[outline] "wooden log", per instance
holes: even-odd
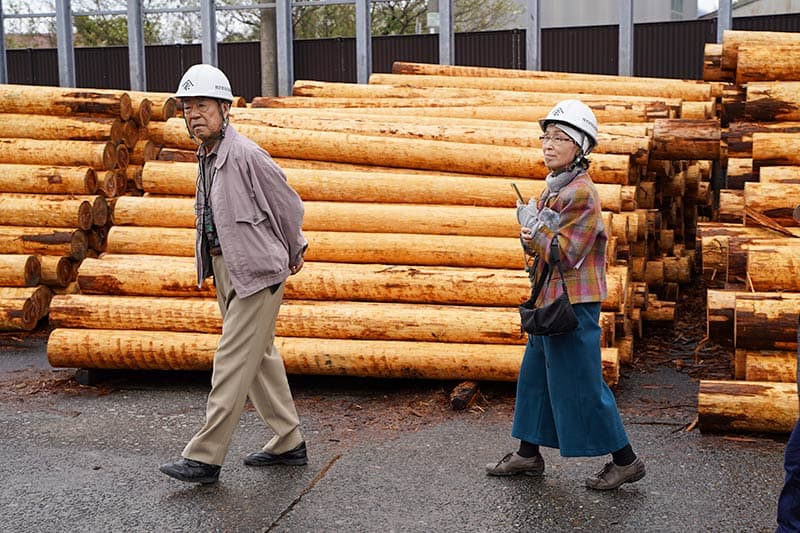
[[[763,166],[784,165],[800,165],[800,155],[794,152],[794,150],[800,149],[800,134],[794,133],[762,133],[758,132],[753,134],[753,166],[755,171]]]
[[[333,110],[343,115],[370,114],[390,111],[393,116],[428,116],[513,121],[534,122],[547,115],[554,104],[522,105],[501,105],[494,101],[483,98],[465,98],[442,100],[426,98],[379,98],[365,99],[298,97],[254,97],[251,107],[258,108],[304,110],[313,111],[322,109]],[[674,118],[679,113],[676,108],[659,102],[653,103],[632,102],[594,103],[590,102],[586,104],[591,108],[600,124],[623,122],[628,123],[647,123],[659,118]]]
[[[130,95],[132,100],[132,119],[138,126],[145,127],[149,124],[152,114],[152,103],[147,97],[135,97]]]
[[[0,254],[41,255],[63,255],[79,261],[86,256],[88,248],[88,234],[84,231],[71,228],[35,227],[17,226],[0,226]]]
[[[400,87],[424,88],[439,87],[548,93],[576,93],[606,95],[624,95],[649,96],[696,101],[708,100],[713,96],[710,84],[686,83],[655,83],[628,78],[609,81],[595,78],[589,83],[583,79],[526,78],[459,76],[416,74],[412,75],[398,74],[372,73],[368,83],[373,84]]]
[[[90,166],[97,169],[111,169],[117,165],[117,153],[113,143],[100,141],[44,140],[21,138],[6,138],[0,140],[0,163],[10,163],[36,165],[69,166]]]
[[[305,80],[296,80],[293,87],[293,96],[299,97],[360,99],[367,98],[395,98],[399,99],[426,98],[439,100],[463,98],[484,98],[488,104],[495,102],[529,104],[542,104],[552,106],[562,100],[572,98],[587,102],[600,102],[604,103],[623,102],[662,103],[674,107],[676,112],[680,110],[680,98],[604,94],[600,95],[565,91],[549,92],[497,90],[439,87],[425,88],[401,87],[389,85],[324,82]],[[588,86],[584,83],[584,90]]]
[[[377,263],[419,265],[497,268],[522,268],[524,264],[521,247],[516,239],[504,237],[484,237],[457,235],[438,235],[398,233],[381,233],[308,231],[304,234],[310,245],[305,260],[345,263]],[[192,257],[194,253],[195,229],[122,226],[114,226],[109,231],[107,252],[118,254],[167,255]]]
[[[702,432],[751,432],[788,434],[793,428],[798,417],[797,383],[724,381],[701,380],[698,393],[698,426]]]
[[[737,295],[735,302],[734,342],[737,349],[756,351],[767,351],[782,350],[797,353],[798,319],[800,312],[800,293],[763,293],[741,294]]]
[[[288,300],[283,303],[276,324],[276,335],[288,337],[333,338],[479,343],[496,344],[525,344],[526,338],[520,333],[519,316],[517,308],[450,306],[365,302]],[[50,320],[55,327],[178,331],[220,334],[222,325],[217,302],[213,299],[86,295],[66,295],[55,297],[51,305]],[[405,325],[401,328],[397,327],[398,322]]]
[[[740,46],[766,46],[770,48],[780,44],[787,44],[800,43],[800,39],[795,33],[743,30],[725,30],[723,34],[722,47],[723,45],[721,65],[723,69],[730,71],[736,71],[738,64],[738,54]]]
[[[71,260],[67,257],[51,256],[40,256],[39,259],[41,263],[41,274],[40,283],[49,287],[65,287],[73,280],[73,265]]]
[[[283,358],[288,374],[342,375],[386,378],[463,379],[498,381],[515,381],[523,352],[519,346],[424,342],[379,341],[331,339],[320,345],[318,338],[279,337],[274,340]],[[55,367],[158,369],[184,370],[210,370],[219,336],[191,333],[67,329],[59,328],[51,333],[48,342],[48,361]],[[617,351],[613,348],[602,349],[604,368],[614,366],[618,372]]]
[[[769,167],[762,167],[759,171],[759,182],[766,184],[800,184],[800,166],[771,166]]]
[[[721,189],[719,193],[719,207],[716,214],[716,220],[720,222],[727,222],[744,223],[745,213],[744,194],[744,190]]]
[[[472,119],[456,119],[437,117],[398,118],[381,115],[357,115],[349,117],[338,114],[317,114],[312,116],[304,114],[266,113],[262,110],[246,108],[246,112],[235,117],[235,123],[268,127],[318,131],[330,131],[378,136],[492,145],[542,148],[538,137],[542,134],[538,124],[516,121],[492,121]],[[651,141],[650,135],[634,135],[626,132],[627,128],[619,133],[612,127],[602,129],[598,136],[598,145],[593,153],[611,153],[631,155],[642,164],[646,163]],[[180,134],[185,136],[185,126],[180,118],[150,128],[150,139],[157,143],[166,144],[165,131],[176,127],[175,123],[180,121]]]
[[[29,331],[34,329],[38,320],[31,301],[8,300],[0,298],[0,331]]]
[[[543,71],[497,68],[432,64],[395,61],[392,67],[392,74],[436,75],[441,76],[492,77],[536,79],[544,79],[575,80],[587,82],[601,81],[620,82],[646,82],[678,86],[698,84],[704,83],[697,80],[680,80],[650,77],[636,77],[552,71]],[[708,84],[712,89],[711,96],[717,96],[718,84]]]
[[[129,154],[129,164],[142,165],[147,161],[155,160],[158,158],[159,148],[155,143],[147,139],[145,139],[137,142]]]
[[[440,267],[422,267],[391,265],[325,263],[309,262],[304,266],[302,280],[289,277],[286,287],[286,299],[381,301],[454,305],[516,306],[529,296],[529,281],[524,271],[495,269]],[[105,254],[102,259],[84,259],[77,280],[83,294],[111,294],[135,296],[207,296],[213,295],[213,289],[205,282],[200,290],[196,286],[196,272],[193,258],[158,256],[138,256]],[[619,267],[610,267],[607,276],[609,298],[603,302],[603,310],[619,310],[625,295],[623,269]]]
[[[424,234],[485,236],[490,237],[512,237],[518,235],[519,225],[514,215],[505,208],[429,205],[375,204],[336,202],[305,202],[304,231],[349,231],[383,233],[391,233],[401,230]],[[116,202],[113,213],[114,225],[126,225],[194,228],[193,198],[120,197]]]
[[[745,381],[783,382],[796,384],[797,378],[798,362],[797,351],[792,352],[779,350],[769,351],[758,351],[742,350],[736,348],[736,360],[743,359],[745,367]]]
[[[783,226],[797,226],[798,222],[794,220],[792,214],[794,207],[800,204],[800,184],[768,184],[756,182],[747,182],[744,189],[744,200],[747,207],[759,213],[764,214]]]
[[[753,172],[753,163],[752,158],[730,158],[727,165],[726,186],[729,189],[743,190],[746,182],[758,181],[758,175]]]
[[[783,133],[800,133],[800,122],[796,121],[782,121],[777,123],[740,121],[731,123],[727,129],[722,130],[722,138],[727,150],[727,154],[729,158],[752,158],[752,137],[754,133],[769,132],[774,133],[778,132]]]
[[[796,292],[800,291],[800,278],[797,270],[800,257],[800,242],[795,243],[795,239],[786,239],[785,242],[777,241],[773,244],[766,244],[762,245],[754,244],[748,245],[747,267],[749,286],[755,291],[778,291],[782,290]]]
[[[0,254],[0,286],[9,287],[21,287],[38,285],[41,275],[41,264],[38,256],[30,255]]]
[[[458,384],[450,393],[449,397],[451,408],[454,410],[463,410],[472,404],[473,404],[479,392],[479,384],[474,381],[465,381]]]
[[[158,160],[164,161],[187,162],[197,163],[196,151],[180,149],[166,148],[162,148],[158,154]]]
[[[46,140],[86,140],[111,142],[117,145],[123,138],[123,123],[120,118],[96,116],[87,117],[75,116],[52,116],[27,113],[2,113],[0,117],[0,138],[22,138]]]
[[[751,82],[764,81],[800,81],[800,40],[796,40],[792,43],[788,44],[772,43],[768,45],[761,45],[753,43],[739,44],[736,72],[736,84],[745,85]],[[775,61],[775,57],[780,57],[781,61]]]
[[[706,120],[714,118],[716,115],[716,101],[712,98],[711,100],[694,102],[690,101],[684,101],[681,105],[680,118],[687,120]]]
[[[27,329],[33,324],[41,318],[47,315],[53,294],[51,289],[43,285],[28,287],[0,287],[0,301],[6,302],[6,310],[13,310],[15,306],[14,302],[18,303],[16,309],[22,310],[22,317],[27,317],[21,323],[26,323],[26,328],[13,328],[16,329]],[[1,324],[0,329],[4,329]],[[0,321],[4,320],[0,317]]]
[[[681,159],[719,159],[721,132],[718,120],[689,120],[685,119],[675,120],[660,119],[655,121],[653,137],[653,146],[650,153],[650,157],[658,159],[674,160]]]
[[[83,166],[74,167],[64,166],[45,166],[7,163],[0,165],[0,192],[48,194],[95,194],[97,190],[97,181],[96,172],[91,167]]]
[[[654,295],[649,295],[647,307],[641,311],[641,317],[644,322],[664,322],[673,323],[675,319],[675,309],[676,303],[673,301],[658,300]]]
[[[800,106],[797,102],[800,91],[800,82],[752,82],[747,85],[744,113],[749,120],[762,121],[800,121]]]
[[[266,127],[249,124],[237,124],[237,130],[253,140],[275,157],[293,158],[444,171],[497,176],[512,176],[544,178],[549,172],[542,161],[531,161],[530,149],[521,147],[481,145],[481,150],[476,150],[473,144],[457,142],[392,138],[355,134],[344,136],[335,132]],[[590,172],[595,182],[628,184],[633,172],[630,155],[592,154]],[[193,144],[183,128],[163,129],[165,141],[172,147],[190,148]],[[135,164],[142,164],[134,157],[130,160]]]
[[[735,76],[733,71],[727,71],[722,69],[722,44],[712,43],[704,43],[703,73],[703,80],[708,81],[733,82]]]
[[[494,207],[514,207],[516,200],[511,184],[516,183],[525,198],[540,195],[544,188],[544,182],[539,180],[488,177],[482,176],[457,176],[431,172],[416,174],[399,172],[328,170],[285,168],[284,171],[290,184],[305,201],[362,202],[389,203],[413,203]],[[195,195],[197,164],[159,161],[151,161],[144,165],[142,172],[142,188],[149,193],[164,195]],[[596,183],[603,210],[614,212],[633,208],[636,202],[629,197],[637,189],[632,186]]]
[[[736,291],[723,290],[719,289],[708,289],[706,295],[707,327],[707,335],[710,340],[726,346],[733,346],[734,334],[734,317],[735,311]]]
[[[63,227],[71,227],[86,230],[91,228],[93,220],[93,204],[96,197],[90,196],[32,195],[5,193],[0,195],[0,224],[7,225],[37,226],[44,227],[51,226],[56,228]]]
[[[93,89],[53,87],[3,84],[0,88],[0,113],[24,113],[67,116],[72,115],[106,115],[127,120],[131,117],[131,100],[128,93],[120,91]]]
[[[150,120],[157,121],[164,121],[177,115],[177,103],[173,93],[153,92],[128,91],[129,96],[133,99],[147,99],[150,103]]]
[[[130,153],[127,147],[123,144],[119,144],[115,147],[116,157],[116,163],[114,168],[118,170],[124,170],[128,165],[130,161]]]

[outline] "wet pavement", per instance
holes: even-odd
[[[484,466],[516,448],[510,433],[514,393],[512,384],[483,384],[478,402],[468,411],[452,411],[447,396],[455,383],[291,376],[291,381],[309,448],[309,465],[302,467],[245,468],[240,459],[271,437],[252,409],[245,410],[217,485],[190,486],[163,476],[157,465],[177,459],[184,444],[201,425],[210,375],[203,373],[124,372],[110,374],[93,386],[77,384],[72,369],[50,369],[45,357],[45,335],[16,338],[6,335],[0,347],[0,505],[4,511],[0,531],[27,532],[80,531],[85,532],[392,532],[558,532],[562,531],[691,532],[774,532],[777,498],[783,481],[782,456],[787,436],[709,435],[688,428],[696,415],[697,381],[672,367],[624,368],[616,394],[633,446],[647,464],[647,477],[613,492],[594,492],[583,487],[584,477],[601,468],[606,458],[561,458],[555,450],[544,449],[547,470],[543,477],[492,478],[484,475]]]

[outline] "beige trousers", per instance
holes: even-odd
[[[217,297],[223,320],[223,330],[213,361],[212,389],[208,395],[205,424],[186,446],[182,454],[184,458],[222,466],[248,395],[262,419],[275,434],[262,449],[267,452],[279,454],[292,449],[301,443],[303,438],[299,428],[299,421],[289,386],[283,361],[274,343],[275,323],[282,299],[284,283],[273,293],[268,288],[244,299],[237,298],[222,257],[214,255],[213,260]]]

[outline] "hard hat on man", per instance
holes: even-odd
[[[184,74],[179,84],[175,95],[177,98],[204,97],[222,100],[232,103],[234,98],[232,92],[230,83],[226,75],[218,68],[208,64],[197,64],[190,67]]]

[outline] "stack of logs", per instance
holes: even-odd
[[[610,232],[608,281],[609,295],[602,307],[604,376],[611,385],[617,382],[620,363],[632,358],[633,338],[647,321],[671,321],[681,284],[691,281],[698,212],[710,208],[710,162],[719,158],[720,130],[714,107],[724,84],[700,82],[395,63],[395,74],[375,75],[368,86],[297,81],[292,98],[256,98],[249,107],[234,107],[231,124],[274,156],[307,206],[304,229],[310,243],[305,269],[287,281],[286,300],[277,321],[277,343],[290,373],[490,380],[515,380],[523,350],[516,306],[530,294],[514,213],[515,197],[510,183],[517,183],[526,197],[540,194],[547,171],[539,156],[539,120],[558,101],[572,96],[586,101],[601,121],[601,136],[590,170],[601,197],[604,220]],[[147,161],[142,168],[142,196],[127,195],[116,199],[106,254],[83,262],[77,278],[81,294],[56,297],[51,307],[51,322],[59,327],[51,334],[48,351],[52,365],[92,368],[209,369],[220,328],[211,285],[196,286],[193,260],[194,222],[195,148],[180,117],[149,124],[147,140],[160,148],[157,161]]]
[[[129,151],[139,139],[139,131],[149,120],[150,104],[147,99],[119,91],[103,91],[8,85],[0,85],[0,330],[32,330],[40,319],[47,315],[53,292],[68,292],[76,290],[74,283],[80,261],[103,251],[109,220],[108,198],[115,196],[123,189]]]
[[[719,208],[715,222],[699,224],[703,270],[709,289],[707,293],[708,338],[733,349],[732,381],[700,381],[699,402],[699,429],[711,431],[748,431],[786,433],[792,430],[798,415],[797,379],[798,319],[800,312],[800,255],[800,229],[791,214],[800,199],[800,33],[726,31],[721,45],[707,45],[704,79],[728,82],[720,105],[723,123],[721,167],[728,170],[725,188],[720,191]]]

